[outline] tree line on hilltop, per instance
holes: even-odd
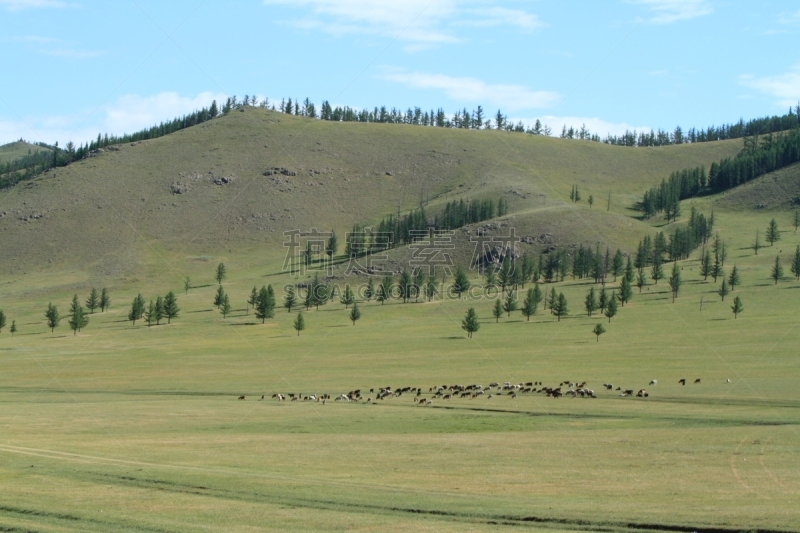
[[[220,108],[215,99],[209,106],[190,113],[129,134],[116,135],[98,134],[97,139],[76,146],[70,139],[63,150],[56,145],[38,144],[49,149],[30,153],[22,157],[0,164],[0,188],[8,187],[53,168],[63,166],[88,157],[96,150],[119,144],[157,138],[204,122],[247,106],[264,108],[289,114],[327,121],[388,123],[459,129],[494,129],[536,135],[552,136],[552,130],[538,119],[530,127],[519,121],[514,125],[500,110],[490,119],[481,106],[471,111],[465,108],[448,117],[442,108],[427,110],[417,107],[405,109],[380,107],[358,109],[347,106],[332,106],[328,100],[323,100],[318,113],[316,105],[307,98],[302,103],[298,100],[284,99],[277,105],[265,98],[260,100],[255,96],[246,95],[242,101],[235,96],[229,97]],[[790,107],[786,115],[766,117],[719,126],[710,126],[704,130],[692,128],[686,132],[679,126],[672,132],[661,130],[647,132],[627,131],[619,136],[608,134],[604,139],[588,130],[584,124],[579,128],[563,126],[560,138],[585,140],[623,146],[644,147],[713,141],[771,134],[800,127],[800,103],[794,108]],[[735,173],[726,167],[721,171],[720,183],[730,181],[731,175],[741,178],[738,165]]]

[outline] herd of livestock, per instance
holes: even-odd
[[[544,386],[542,382],[533,381],[517,383],[506,382],[502,383],[493,382],[485,386],[479,384],[461,385],[436,385],[425,390],[421,387],[403,387],[393,388],[389,386],[367,389],[356,389],[334,396],[329,394],[275,393],[271,397],[278,401],[290,401],[319,402],[324,404],[329,401],[372,403],[405,396],[411,398],[418,406],[430,406],[435,401],[445,401],[453,399],[467,399],[503,397],[514,399],[521,395],[541,394],[547,397],[556,399],[566,396],[573,398],[597,398],[595,391],[587,386],[587,382],[564,381],[554,387]],[[617,392],[619,397],[631,397],[648,398],[650,393],[644,387],[637,390],[627,389],[608,383],[603,383],[603,390]],[[649,386],[657,386],[657,380],[650,380]],[[680,379],[679,384],[686,385],[686,379]],[[247,396],[241,395],[237,398],[244,401]],[[702,382],[699,378],[694,380],[695,385]],[[259,400],[264,400],[266,396],[262,395]]]

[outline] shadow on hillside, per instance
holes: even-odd
[[[334,328],[347,327],[352,326],[349,324],[343,324],[339,325],[333,325],[327,327]]]
[[[194,285],[189,288],[191,289],[204,288],[212,286],[212,284],[206,284],[204,285]]]
[[[262,323],[254,322],[244,322],[240,323],[236,323],[230,324],[232,326],[253,326],[262,325]]]
[[[214,310],[212,309],[205,309],[203,310],[190,311],[187,313],[197,313],[210,312]]]
[[[468,337],[458,336],[451,336],[447,337],[442,337],[442,339],[451,340],[456,340],[465,339]]]

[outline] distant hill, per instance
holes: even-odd
[[[44,151],[51,151],[47,148],[29,143],[25,141],[17,141],[0,146],[0,162],[5,162],[13,160],[28,154],[29,152]]]
[[[342,236],[354,223],[376,223],[384,216],[424,204],[433,213],[449,200],[492,197],[508,199],[510,210],[505,222],[516,226],[518,236],[546,237],[553,244],[595,243],[631,250],[651,226],[631,217],[630,207],[645,190],[675,170],[705,164],[738,153],[743,141],[735,140],[636,149],[599,143],[487,130],[464,130],[388,124],[319,121],[251,107],[157,139],[109,147],[89,158],[46,173],[0,193],[1,270],[13,272],[65,264],[113,275],[141,268],[147,254],[202,254],[263,246],[280,251],[284,230],[334,227]],[[568,198],[573,185],[578,185],[583,200],[576,206]],[[590,210],[587,200],[591,194],[596,202]]]

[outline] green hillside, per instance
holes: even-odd
[[[38,151],[50,151],[49,149],[23,141],[17,141],[0,146],[0,163],[2,163],[16,159],[28,155],[29,151],[32,153]]]
[[[0,231],[3,237],[2,271],[17,273],[69,265],[96,275],[134,274],[147,260],[144,249],[187,256],[279,246],[283,231],[296,228],[335,228],[342,233],[356,223],[376,223],[383,216],[418,206],[421,198],[433,212],[448,200],[462,198],[505,197],[515,224],[531,235],[551,233],[559,244],[602,241],[613,248],[631,249],[648,227],[629,217],[630,207],[642,191],[674,170],[702,164],[737,153],[741,140],[640,149],[495,131],[471,131],[379,124],[337,123],[307,119],[251,108],[246,109],[159,139],[112,147],[86,160],[50,171],[0,194]],[[578,184],[584,201],[578,206],[568,202],[571,185]],[[276,167],[287,169],[286,174],[263,175]],[[591,211],[585,199],[594,194],[596,202]],[[611,212],[605,212],[610,193]]]
[[[504,132],[318,121],[249,108],[154,140],[119,145],[0,192],[0,308],[7,320],[0,335],[0,531],[72,532],[321,531],[610,531],[800,533],[800,509],[796,504],[800,482],[800,359],[796,356],[799,277],[789,270],[800,236],[792,225],[791,200],[799,194],[797,164],[723,193],[684,200],[680,219],[668,225],[661,214],[644,222],[630,206],[670,172],[729,157],[741,149],[742,140],[648,148],[633,148]],[[612,317],[583,307],[589,290],[619,294],[623,277],[538,280],[542,292],[563,294],[569,310],[559,318],[541,304],[530,318],[515,310],[492,316],[496,287],[486,288],[476,270],[467,271],[472,292],[447,296],[454,276],[432,280],[439,293],[432,298],[359,299],[360,318],[355,324],[339,296],[347,285],[363,290],[367,278],[345,275],[344,234],[355,223],[376,225],[384,217],[424,205],[429,214],[459,199],[503,198],[509,202],[509,214],[454,230],[452,258],[466,266],[477,231],[522,236],[521,252],[582,244],[634,252],[641,237],[684,226],[692,207],[714,218],[714,230],[703,250],[712,251],[715,234],[725,246],[717,277],[700,275],[700,250],[662,268],[666,276],[655,282],[650,265],[642,269],[644,285]],[[330,285],[340,292],[321,306],[282,308],[284,291],[311,277],[284,272],[284,230],[316,228],[340,234]],[[140,293],[146,303],[175,291],[181,312],[173,320],[131,321],[131,303]],[[89,314],[89,323],[74,333],[68,324],[71,298],[85,302],[92,287],[110,290],[111,308]],[[274,315],[258,319],[248,301],[252,288],[268,285],[277,293]],[[755,252],[751,242],[775,218],[779,240]],[[404,246],[387,254],[390,270],[407,268],[413,252]],[[62,321],[51,331],[43,316],[49,302],[59,309]],[[468,338],[461,320],[474,307],[480,328]],[[219,290],[229,296],[232,310],[225,317],[213,302]],[[731,293],[719,294],[735,265],[740,278]],[[453,394],[453,385],[481,385],[483,394]],[[533,283],[510,289],[521,305]],[[382,387],[414,389],[377,399]],[[682,281],[675,296],[667,279],[676,270]],[[293,329],[298,310],[303,310],[306,329]],[[582,381],[592,395],[569,397]],[[574,184],[582,193],[579,204],[568,200]],[[226,278],[214,279],[218,263],[226,264]],[[744,303],[737,315],[731,310],[735,296]],[[784,274],[773,276],[777,256]],[[352,400],[334,399],[359,389]],[[565,392],[555,398],[544,387]]]

